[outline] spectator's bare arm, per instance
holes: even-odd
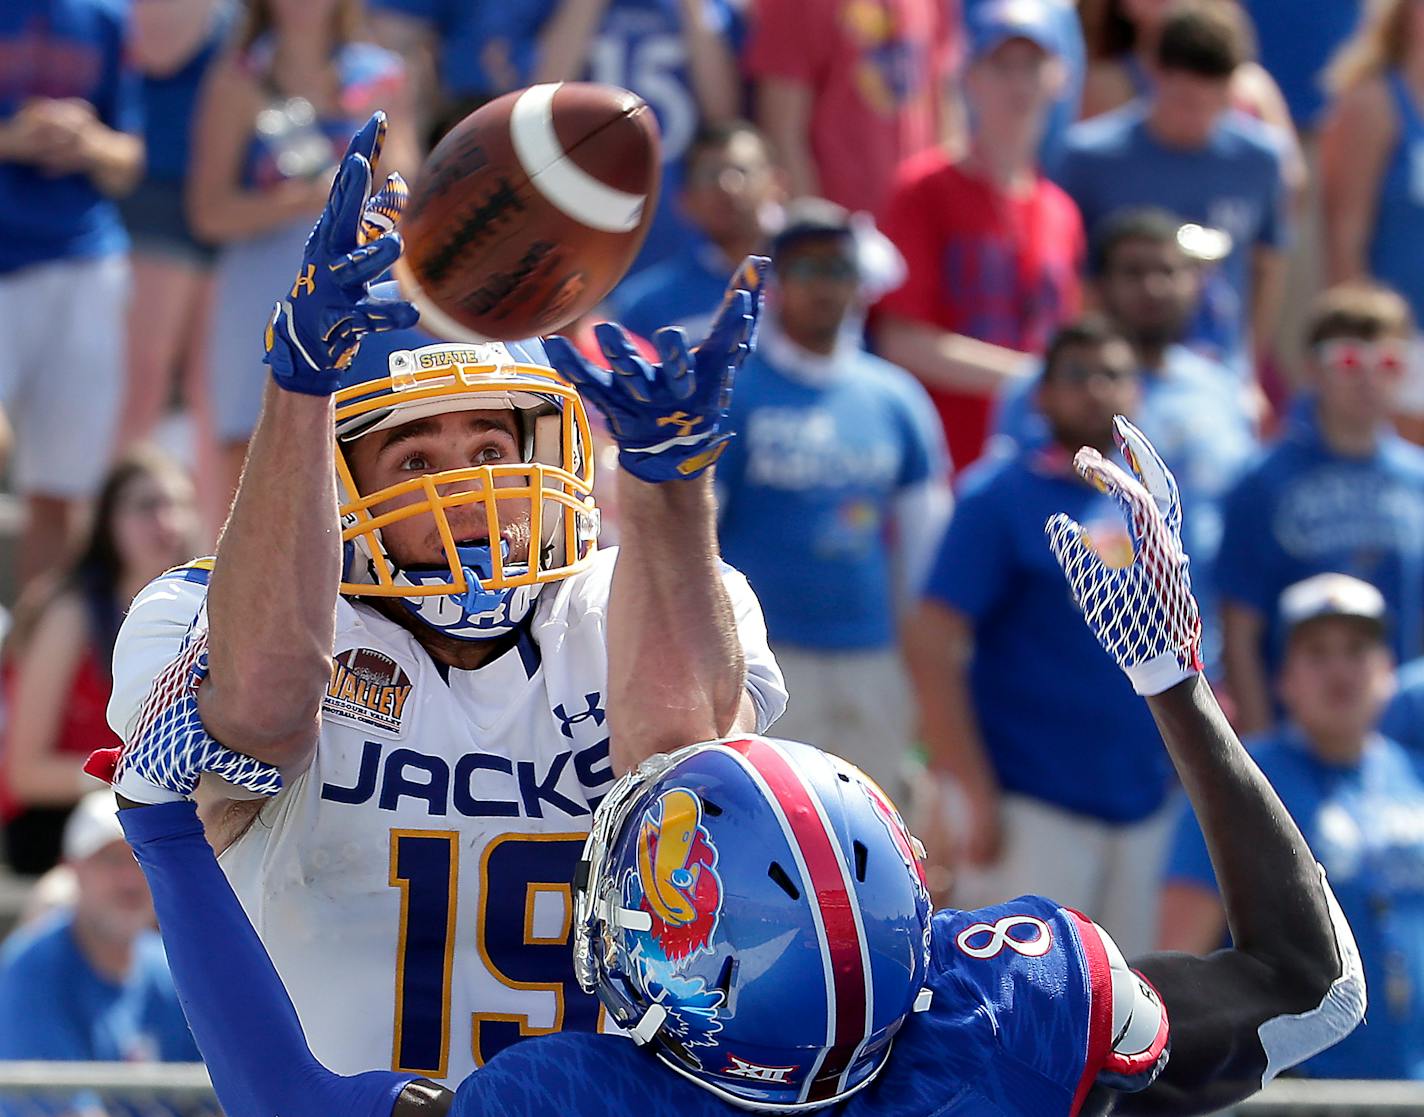
[[[1222,606],[1223,659],[1229,689],[1235,706],[1234,725],[1239,735],[1246,736],[1268,730],[1274,721],[1269,679],[1261,655],[1261,645],[1265,629],[1265,620],[1257,611],[1239,602],[1225,601]]]
[[[1253,342],[1257,355],[1257,368],[1261,368],[1261,358],[1270,350],[1284,297],[1286,274],[1286,262],[1284,254],[1275,248],[1259,245],[1252,250],[1251,267],[1251,326]]]
[[[85,607],[77,595],[67,594],[56,599],[44,612],[20,657],[8,728],[6,769],[9,788],[16,798],[28,806],[68,806],[80,798],[82,782],[98,785],[82,778],[82,756],[58,753],[54,748],[76,672],[90,638]]]
[[[771,140],[789,180],[790,197],[819,196],[821,192],[818,172],[810,144],[810,131],[814,92],[805,82],[785,78],[767,76],[758,81],[755,94],[755,110],[758,124]]]
[[[129,192],[143,173],[144,145],[140,136],[113,129],[99,119],[92,104],[77,98],[37,98],[26,103],[13,120],[12,142],[19,148],[18,160],[30,163],[51,176],[85,174],[100,191],[115,196]]]
[[[407,13],[376,7],[369,15],[372,34],[378,43],[401,57],[404,65],[414,136],[426,136],[436,113],[440,95],[437,29],[428,21]],[[394,111],[388,110],[392,128],[396,127],[398,119]],[[392,141],[388,133],[387,145]]]
[[[258,86],[240,73],[230,59],[217,63],[204,85],[194,125],[193,148],[187,191],[189,218],[198,235],[219,243],[255,236],[310,214],[313,220],[324,204],[330,183],[328,178],[288,180],[269,190],[250,190],[242,184],[242,168],[254,121],[263,104]]]
[[[1384,82],[1374,79],[1343,93],[1330,108],[1321,132],[1320,155],[1321,188],[1324,208],[1327,280],[1336,283],[1368,275],[1368,245],[1374,228],[1380,185],[1398,137],[1399,125]]]
[[[707,19],[708,8],[704,0],[679,0],[681,30],[687,55],[690,80],[702,120],[707,123],[723,123],[739,116],[740,87],[737,61],[723,29],[713,25]]]
[[[974,865],[988,865],[998,857],[1001,845],[998,783],[986,753],[971,698],[968,673],[973,654],[973,624],[968,616],[939,602],[925,599],[906,621],[903,640],[930,769],[938,778],[951,780],[965,798],[969,816],[964,821],[965,846],[959,854]]]
[[[562,0],[539,36],[538,58],[533,77],[534,83],[575,80],[584,72],[588,56],[589,46],[608,6],[609,0]]]
[[[936,387],[972,393],[995,393],[1024,378],[1027,373],[1026,355],[1016,350],[945,330],[932,325],[891,314],[883,314],[877,329],[877,340],[881,354],[892,362],[914,370],[926,383]]]
[[[1176,951],[1205,956],[1220,947],[1226,927],[1226,916],[1219,896],[1215,890],[1188,881],[1168,880],[1163,886],[1159,908],[1159,926],[1158,951]]]

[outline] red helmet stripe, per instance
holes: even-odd
[[[823,932],[822,948],[831,982],[829,1048],[803,1094],[807,1101],[829,1099],[844,1089],[843,1077],[871,1032],[873,1003],[866,940],[853,890],[854,884],[848,862],[815,793],[782,752],[769,742],[753,738],[724,743],[745,757],[770,792],[785,821],[784,829],[805,870]]]

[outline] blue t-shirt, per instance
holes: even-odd
[[[204,76],[225,40],[233,20],[234,10],[224,3],[219,9],[206,39],[195,55],[176,72],[163,76],[144,75],[141,80],[146,158],[145,175],[147,180],[180,185],[186,180],[191,148],[191,132],[198,96]]]
[[[1080,1100],[1095,1083],[1130,1092],[1145,1088],[1164,1064],[1165,1027],[1149,1053],[1130,1066],[1111,1050],[1112,990],[1102,938],[1083,918],[1043,898],[1028,896],[975,912],[940,911],[934,915],[929,1008],[906,1019],[883,1071],[870,1085],[841,1104],[816,1111],[828,1117],[1066,1117],[1079,1111]],[[715,1117],[741,1112],[671,1071],[625,1037],[568,1033],[537,1037],[508,1048],[460,1085],[449,1117],[509,1117],[552,1113],[567,1117],[643,1113]],[[801,1073],[804,1066],[757,1067],[765,1075]],[[1002,944],[1002,936],[1012,937],[1028,950]],[[1048,949],[1033,957],[1046,937]]]
[[[1424,653],[1424,452],[1388,431],[1382,431],[1375,452],[1363,458],[1344,458],[1332,452],[1322,439],[1311,407],[1305,406],[1292,417],[1283,437],[1259,457],[1227,497],[1222,541],[1217,564],[1217,589],[1221,597],[1250,607],[1267,620],[1263,655],[1272,673],[1280,660],[1280,633],[1277,618],[1280,594],[1294,583],[1318,573],[1342,572],[1375,584],[1389,605],[1392,645],[1399,663]]]
[[[126,0],[6,0],[0,7],[0,120],[9,120],[30,98],[80,98],[92,104],[100,121],[116,130],[137,134],[142,128],[142,107],[137,74],[123,63],[127,11]],[[50,178],[37,168],[22,163],[0,162],[0,262],[0,274],[55,260],[89,258],[125,251],[129,243],[117,207],[83,173]]]
[[[701,340],[719,305],[733,267],[713,246],[704,243],[669,257],[628,278],[615,289],[608,302],[609,316],[640,336],[648,338],[665,326],[682,326],[693,341]]]
[[[1370,273],[1376,279],[1391,286],[1407,298],[1417,321],[1424,322],[1424,256],[1418,249],[1424,238],[1424,117],[1399,72],[1395,70],[1387,75],[1386,81],[1399,123],[1399,134],[1379,186],[1374,223],[1369,248]]]
[[[894,499],[902,490],[945,475],[944,450],[935,412],[924,390],[911,375],[847,342],[833,358],[813,358],[768,328],[759,349],[739,372],[728,421],[736,436],[718,462],[719,535],[723,557],[746,575],[762,606],[771,640],[819,650],[884,648],[894,642],[894,583],[890,537]]]
[[[142,936],[135,946],[132,970],[127,980],[117,984],[95,972],[77,946],[72,933],[72,917],[66,912],[10,936],[0,954],[0,1060],[159,1061],[196,1062],[200,1058],[173,987],[160,939],[155,933]]]
[[[1316,0],[1306,8],[1297,0],[1242,0],[1255,28],[1255,42],[1259,52],[1259,61],[1279,85],[1296,126],[1303,129],[1313,127],[1324,104],[1321,73],[1335,51],[1354,30],[1363,7],[1361,0]]]
[[[1122,515],[1114,501],[1078,479],[1062,449],[1042,447],[984,459],[965,475],[960,498],[925,591],[927,596],[967,615],[974,623],[974,652],[970,670],[971,697],[986,750],[1002,787],[1083,815],[1121,824],[1141,820],[1162,806],[1169,783],[1169,766],[1160,737],[1147,707],[1086,625],[1044,534],[1045,521],[1063,511],[1085,526],[1101,547],[1131,547]]]
[[[1141,374],[1142,403],[1134,419],[1161,454],[1177,480],[1182,495],[1184,544],[1191,559],[1192,587],[1206,625],[1204,655],[1212,663],[1219,643],[1214,569],[1222,535],[1224,498],[1252,457],[1257,442],[1241,401],[1241,385],[1224,367],[1181,345],[1168,347],[1161,369]],[[1040,379],[1037,374],[1012,388],[999,402],[993,432],[1023,447],[1047,438],[1047,426],[1033,398]]]
[[[1288,218],[1279,141],[1265,124],[1234,110],[1223,114],[1205,147],[1193,150],[1170,149],[1152,136],[1145,123],[1146,103],[1135,102],[1121,109],[1071,127],[1053,177],[1077,203],[1090,236],[1105,218],[1124,207],[1160,206],[1187,220],[1227,231],[1233,239],[1233,252],[1208,272],[1200,309],[1186,341],[1244,374],[1249,370],[1252,251],[1259,246],[1281,248],[1288,240]]]
[[[1396,691],[1380,720],[1379,728],[1382,733],[1424,757],[1424,657],[1403,665],[1398,670]]]
[[[1251,754],[1270,781],[1323,867],[1359,947],[1368,991],[1368,1007],[1363,1027],[1305,1063],[1296,1072],[1319,1078],[1424,1079],[1424,825],[1424,776],[1419,759],[1388,738],[1377,737],[1368,745],[1358,765],[1332,765],[1315,758],[1295,730],[1286,728],[1252,743]],[[1216,883],[1200,828],[1190,810],[1179,821],[1165,877],[1215,890]]]

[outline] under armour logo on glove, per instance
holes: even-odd
[[[1073,462],[1080,475],[1117,500],[1127,521],[1133,544],[1132,561],[1125,566],[1111,566],[1094,550],[1083,527],[1063,513],[1055,514],[1045,525],[1049,543],[1066,576],[1078,604],[1099,641],[1129,677],[1138,695],[1157,695],[1203,669],[1200,653],[1201,625],[1198,608],[1190,589],[1189,561],[1180,541],[1181,500],[1174,477],[1141,431],[1120,415],[1114,421],[1115,440],[1136,477],[1130,477],[1091,448],[1080,449]]]
[[[286,390],[315,395],[330,395],[340,387],[340,372],[350,364],[365,334],[413,326],[420,315],[409,302],[374,299],[369,294],[369,284],[380,277],[400,256],[403,244],[394,228],[408,193],[399,175],[392,175],[376,198],[370,198],[372,166],[378,159],[385,132],[385,114],[376,113],[352,140],[338,170],[327,204],[306,243],[302,263],[287,296],[277,302],[266,330],[264,359],[278,384]]]
[[[753,348],[763,297],[767,258],[751,255],[736,270],[704,342],[690,348],[685,331],[675,327],[662,328],[652,339],[661,360],[656,366],[646,362],[621,326],[607,322],[595,325],[595,334],[610,367],[602,370],[587,361],[562,337],[547,338],[544,347],[552,365],[604,414],[619,448],[619,464],[635,477],[651,483],[696,478],[717,460],[732,436],[723,428],[735,374]]]
[[[278,769],[225,747],[207,733],[197,709],[197,691],[209,671],[205,632],[192,639],[187,647],[154,681],[123,749],[97,750],[85,765],[86,772],[111,782],[118,794],[139,803],[154,803],[191,798],[203,772],[211,772],[236,786],[262,797],[275,795],[283,785]]]

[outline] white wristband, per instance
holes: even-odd
[[[1123,667],[1136,693],[1144,697],[1156,695],[1199,673],[1194,667],[1183,667],[1175,651],[1167,651],[1137,664]]]

